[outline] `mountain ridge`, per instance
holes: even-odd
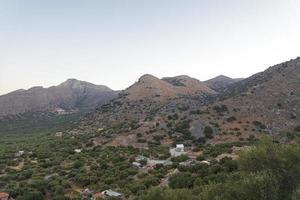
[[[154,98],[147,100],[139,98],[134,101],[122,95],[109,103],[100,107],[81,121],[79,130],[75,129],[71,132],[75,134],[82,131],[88,133],[92,133],[96,131],[100,128],[104,128],[110,136],[109,138],[100,137],[95,139],[98,145],[104,143],[108,145],[130,145],[137,146],[141,145],[139,137],[146,141],[151,142],[154,136],[158,137],[169,138],[161,140],[161,144],[167,144],[170,140],[180,142],[187,144],[202,142],[213,143],[221,143],[250,140],[261,137],[266,134],[270,134],[275,137],[280,137],[290,131],[293,131],[300,123],[299,119],[300,115],[299,91],[300,69],[300,58],[275,65],[246,79],[228,85],[222,92],[216,93],[207,93],[202,96],[197,94],[182,96],[174,98],[168,98],[167,101],[158,101]],[[162,80],[152,76],[146,75],[137,82],[141,82],[154,80],[164,85],[168,85],[177,84],[176,88],[180,88],[185,86],[178,85],[178,79],[173,77]],[[145,86],[140,88],[142,92],[148,91]],[[206,127],[209,127],[210,133],[205,133]],[[138,93],[140,90],[134,90]],[[144,142],[143,145],[148,146]],[[140,135],[138,138],[136,134]]]
[[[52,86],[47,88],[41,86],[37,86],[30,88],[27,90],[22,89],[14,91],[4,95],[0,95],[0,116],[21,114],[27,112],[44,111],[48,111],[52,112],[58,109],[62,109],[68,111],[75,111],[83,109],[90,110],[97,106],[99,104],[103,104],[116,97],[118,93],[105,86],[101,85],[97,85],[87,82],[74,79],[68,79],[68,80],[56,86]]]

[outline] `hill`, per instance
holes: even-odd
[[[34,87],[30,89],[26,90],[18,90],[5,95],[0,96],[0,118],[9,115],[17,115],[26,113],[30,113],[44,111],[61,114],[72,112],[83,111],[88,111],[93,110],[96,106],[101,105],[116,97],[117,93],[106,86],[98,85],[74,79],[70,79],[57,86],[53,86],[48,88],[38,87]]]
[[[243,78],[232,79],[232,78],[222,75],[218,75],[220,76],[215,77],[204,82],[208,87],[216,91],[221,92],[225,89],[230,85],[239,81],[243,80]]]
[[[123,92],[123,94],[130,100],[152,99],[153,100],[163,100],[172,99],[184,96],[195,95],[210,94],[214,94],[215,92],[204,84],[197,80],[186,76],[182,76],[167,78],[160,79],[151,75],[147,74],[141,77],[138,81]]]
[[[155,138],[160,138],[158,143],[169,145],[173,142],[183,142],[189,145],[200,143],[219,143],[251,140],[269,134],[281,140],[283,135],[294,132],[300,124],[299,118],[300,114],[299,91],[300,58],[271,67],[248,78],[228,85],[226,89],[218,94],[212,90],[203,87],[203,83],[185,76],[170,78],[159,79],[150,75],[146,75],[140,78],[138,82],[121,93],[120,97],[100,107],[93,113],[84,118],[77,129],[72,131],[72,133],[84,132],[91,133],[104,128],[106,137],[95,137],[95,144],[122,145],[145,146]],[[199,83],[197,86],[194,82]]]

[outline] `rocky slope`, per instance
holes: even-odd
[[[221,92],[225,90],[228,86],[239,81],[243,80],[243,78],[239,78],[233,79],[229,77],[222,75],[221,75],[214,78],[208,80],[204,82],[208,87],[216,91]]]
[[[149,99],[156,100],[163,100],[172,99],[185,96],[200,96],[203,94],[214,94],[216,92],[209,88],[198,80],[191,78],[187,76],[182,76],[167,78],[160,79],[151,75],[147,74],[141,77],[138,81],[123,92],[127,99],[134,101],[137,100]]]
[[[28,90],[18,90],[5,95],[0,96],[0,118],[9,115],[14,115],[31,112],[44,111],[54,112],[61,113],[79,111],[86,111],[94,109],[96,106],[101,105],[116,97],[118,93],[105,86],[96,85],[86,82],[74,79],[70,79],[57,86],[53,86],[48,88],[38,87],[34,87]]]
[[[161,80],[150,75],[143,76],[138,82],[121,93],[120,97],[103,106],[97,108],[97,111],[87,116],[80,124],[77,129],[73,129],[70,133],[74,134],[81,133],[92,133],[97,135],[92,142],[96,145],[130,145],[138,147],[145,147],[154,142],[167,145],[173,142],[183,142],[187,145],[200,142],[217,143],[239,141],[248,141],[269,134],[279,139],[288,132],[293,133],[299,131],[300,119],[300,58],[273,66],[263,72],[254,75],[246,79],[228,85],[223,92],[216,94],[213,90],[203,87],[203,83],[196,87],[194,83],[187,87],[186,77],[165,78]],[[184,86],[183,90],[179,89]]]

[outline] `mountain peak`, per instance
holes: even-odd
[[[73,79],[68,79],[64,82],[59,85],[59,86],[64,87],[70,87],[74,89],[83,88],[95,88],[100,89],[104,91],[113,91],[110,88],[104,85],[96,85],[92,83],[84,81],[79,80],[72,78]]]
[[[82,81],[75,79],[69,79],[62,83],[57,86],[53,86],[48,88],[44,88],[40,86],[30,88],[29,90],[20,90],[1,96],[0,97],[0,116],[20,114],[24,113],[26,111],[34,112],[37,111],[48,111],[53,109],[59,107],[66,110],[91,110],[97,106],[106,103],[113,98],[117,97],[117,93],[106,86],[102,85],[96,85],[88,82]]]
[[[139,82],[143,82],[154,81],[160,80],[160,79],[150,74],[146,74],[142,75],[139,79]]]
[[[231,79],[229,80],[233,79],[229,77],[221,74],[221,75],[216,76],[215,79],[229,79],[227,80]]]
[[[220,92],[222,91],[229,85],[239,81],[243,79],[242,78],[234,79],[224,75],[220,75],[218,76],[217,76],[204,82],[207,86],[216,91]]]
[[[74,78],[69,78],[71,79],[68,79],[59,85],[66,85],[64,86],[68,85],[81,84],[85,82],[83,81],[81,81]]]

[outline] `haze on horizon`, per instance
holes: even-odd
[[[270,66],[300,56],[300,1],[294,0],[230,0],[226,1],[218,0],[121,0],[49,0],[45,1],[31,0],[22,1],[14,0],[0,0],[0,95],[18,89],[41,85],[46,87],[59,84],[69,78],[74,78],[98,84],[104,84],[116,90],[123,89],[135,82],[140,76],[147,73],[160,77],[180,75],[185,74],[203,81],[218,75],[223,74],[233,78],[246,77],[263,70]]]

